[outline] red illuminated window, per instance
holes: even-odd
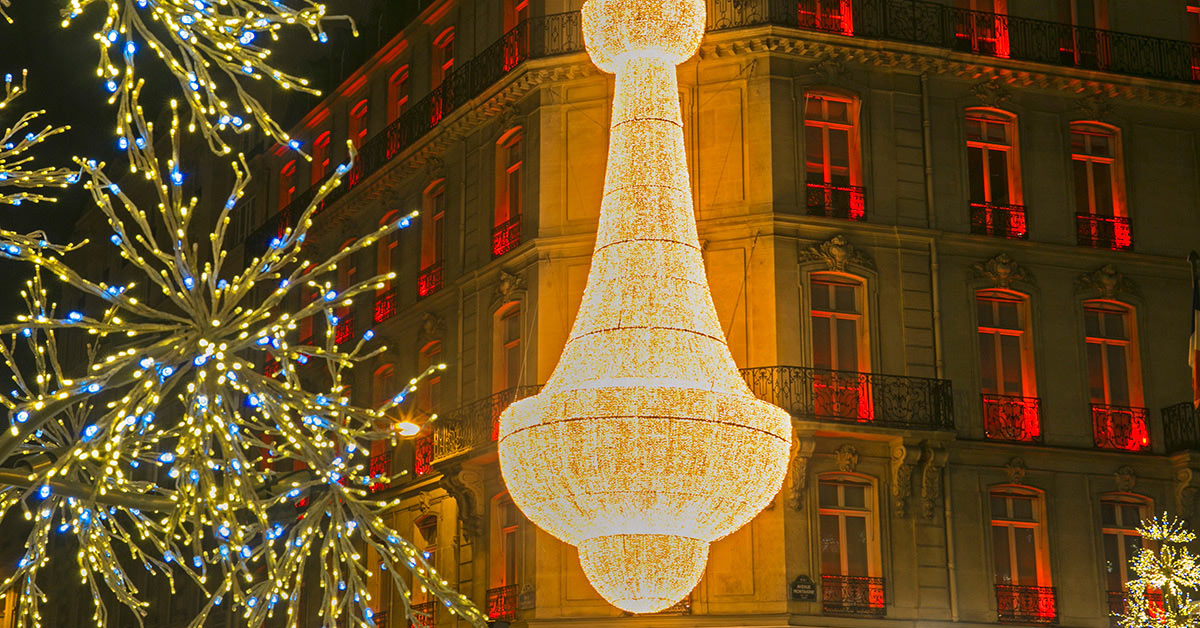
[[[807,206],[809,214],[858,220],[865,216],[865,194],[861,184],[861,171],[858,126],[858,102],[855,98],[823,93],[808,93],[805,98],[805,138],[807,193]]]
[[[1084,315],[1088,377],[1095,445],[1106,449],[1142,450],[1149,448],[1148,430],[1146,410],[1141,407],[1141,390],[1133,325],[1132,311],[1125,305],[1104,301],[1094,301],[1085,304]]]
[[[968,109],[966,116],[966,133],[967,141],[969,197],[972,203],[990,204],[1001,207],[1020,202],[1021,193],[1019,183],[1017,153],[1015,149],[1015,118],[1007,113],[981,109]]]
[[[1092,69],[1105,69],[1109,67],[1111,58],[1110,34],[1108,30],[1108,11],[1107,0],[1058,0],[1058,19],[1060,23],[1071,25],[1075,28],[1059,29],[1060,47],[1060,59],[1063,64]]]
[[[1200,4],[1190,3],[1186,8],[1186,17],[1189,34],[1189,40],[1192,44],[1191,49],[1190,61],[1191,65],[1191,77],[1193,81],[1200,81]]]
[[[853,33],[851,0],[798,0],[798,26],[802,28],[849,35]]]
[[[956,0],[956,6],[958,10],[954,12],[954,26],[959,48],[965,51],[1005,58],[1010,54],[1006,0]]]
[[[281,168],[279,180],[279,199],[278,206],[280,210],[286,208],[291,202],[296,190],[296,162],[293,160],[288,162]]]
[[[1072,123],[1070,130],[1070,136],[1079,243],[1085,245],[1120,250],[1130,248],[1132,243],[1124,199],[1123,176],[1118,135],[1115,128],[1097,123]]]
[[[348,128],[350,138],[356,149],[360,149],[366,140],[368,129],[368,120],[369,100],[363,99],[353,107],[350,112]]]
[[[433,452],[433,439],[432,435],[425,435],[417,438],[414,442],[414,475],[419,476],[425,475],[432,470]]]
[[[311,180],[314,185],[320,182],[324,177],[328,170],[330,163],[330,153],[331,133],[327,131],[319,135],[313,144],[313,149],[311,167]]]
[[[862,282],[849,276],[832,273],[814,273],[810,281],[811,307],[812,365],[817,370],[814,376],[814,411],[816,415],[836,419],[862,421],[873,420],[873,409],[869,380],[865,374],[869,369],[864,330],[863,297]]]
[[[529,0],[505,0],[505,22],[504,53],[504,69],[507,73],[528,57],[529,53]]]
[[[1055,596],[1050,577],[1045,526],[1044,504],[1040,493],[1023,487],[1007,486],[993,490],[990,494],[993,563],[997,595],[998,614],[1001,621],[1025,623],[1053,623],[1057,617]]]
[[[497,144],[496,151],[496,200],[493,230],[492,249],[493,256],[499,257],[518,245],[520,241],[521,231],[523,144],[523,130],[519,127],[505,134]]]
[[[1021,441],[1038,441],[1041,436],[1039,411],[1033,365],[1031,336],[1028,327],[1028,310],[1025,298],[1015,293],[998,290],[980,291],[976,297],[981,374],[981,384],[984,406],[985,434],[991,439]]]
[[[388,88],[388,101],[389,123],[397,119],[406,108],[409,98],[409,65],[404,65],[395,71],[389,79]]]
[[[418,278],[418,295],[422,297],[427,296],[441,289],[443,285],[443,268],[445,239],[446,207],[446,188],[444,180],[439,180],[427,188],[424,197],[424,209],[423,214],[426,219],[422,221],[421,272]]]
[[[452,73],[454,64],[454,43],[455,31],[454,27],[450,27],[445,30],[433,41],[433,82],[435,86],[439,85]]]

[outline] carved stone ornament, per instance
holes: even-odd
[[[842,444],[835,452],[837,467],[842,472],[855,472],[859,460],[859,455],[855,447],[848,444]]]
[[[1176,513],[1190,522],[1193,518],[1197,491],[1199,489],[1194,482],[1199,479],[1191,468],[1186,467],[1177,470],[1175,477],[1175,501]]]
[[[840,77],[846,74],[846,68],[845,64],[842,60],[831,55],[824,55],[817,58],[809,67],[809,72],[820,78],[821,82],[826,83],[832,83]]]
[[[476,539],[480,539],[484,529],[484,514],[486,503],[484,495],[483,475],[476,467],[465,465],[457,470],[450,470],[444,474],[442,484],[445,489],[455,500],[458,507],[458,513],[465,542],[471,542]]]
[[[1014,457],[1009,460],[1005,467],[1010,483],[1017,484],[1023,483],[1026,475],[1026,467],[1022,458],[1018,457]]]
[[[922,445],[921,496],[923,517],[927,519],[933,518],[938,501],[942,493],[942,472],[946,465],[948,453],[944,447],[938,446],[925,441]]]
[[[997,288],[1010,288],[1013,282],[1022,281],[1031,281],[1032,277],[1024,268],[1015,262],[1006,254],[1002,253],[984,262],[977,262],[973,266],[976,277],[987,279]]]
[[[993,77],[989,79],[978,83],[972,86],[971,90],[973,94],[982,104],[990,107],[1001,108],[1011,100],[1012,94],[1006,85],[997,77]]]
[[[523,278],[517,275],[501,270],[499,280],[495,290],[494,301],[502,304],[515,300],[517,294],[526,289],[526,283]]]
[[[495,133],[495,137],[499,138],[512,129],[520,124],[517,112],[511,107],[506,107],[499,112],[496,120]]]
[[[446,167],[445,163],[440,157],[434,156],[430,156],[426,162],[426,167],[425,171],[427,180],[432,181],[445,178],[446,174]]]
[[[795,511],[803,510],[806,499],[807,484],[808,480],[807,469],[815,448],[816,442],[811,436],[803,435],[797,430],[793,436],[791,471],[792,483],[789,498],[789,504]]]
[[[844,236],[839,234],[829,240],[818,245],[813,246],[802,252],[800,256],[802,261],[823,261],[830,271],[844,271],[848,265],[855,265],[866,268],[874,268],[873,262],[846,240]]]
[[[1124,277],[1112,264],[1107,264],[1094,271],[1081,274],[1077,279],[1076,286],[1078,291],[1084,293],[1091,293],[1101,297],[1114,298],[1122,293],[1137,294],[1138,288],[1135,283]]]
[[[912,481],[911,476],[916,456],[912,449],[901,444],[892,446],[891,453],[891,487],[896,515],[900,517],[906,517],[908,500],[911,494]]]
[[[420,327],[418,333],[418,344],[422,347],[431,342],[444,340],[446,331],[446,323],[444,318],[431,312],[423,312]]]
[[[1074,102],[1074,111],[1081,119],[1097,121],[1107,118],[1112,113],[1112,106],[1110,101],[1103,93],[1093,93],[1082,96]]]
[[[1117,489],[1122,492],[1132,492],[1136,486],[1137,478],[1135,470],[1129,466],[1122,466],[1115,471],[1115,477]]]
[[[430,513],[433,507],[432,494],[430,491],[422,491],[417,496],[416,501],[411,508],[417,512],[417,517],[420,517]]]

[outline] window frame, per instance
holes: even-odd
[[[807,129],[811,127],[821,129],[822,159],[821,183],[832,185],[832,175],[830,130],[842,130],[847,132],[848,185],[852,187],[863,187],[860,110],[861,102],[857,96],[837,91],[823,90],[808,90],[804,92],[801,112],[805,131],[804,140],[807,145]],[[847,108],[847,122],[839,122],[828,119],[828,104],[831,100],[845,104]],[[810,99],[821,100],[822,118],[817,119],[808,117],[808,104]],[[810,182],[808,149],[806,145],[804,155],[804,182]]]
[[[434,54],[432,56],[433,68],[434,88],[440,86],[453,72],[455,61],[454,51],[455,27],[450,25],[442,31],[433,41]]]
[[[978,353],[980,368],[980,389],[983,394],[990,394],[1031,398],[1037,396],[1037,382],[1032,327],[1030,300],[1029,295],[1011,290],[995,288],[975,290],[975,300],[976,332],[978,343],[982,342],[981,336],[985,333],[991,334],[993,338],[997,372],[997,389],[1004,389],[1003,358],[1000,342],[1001,336],[1018,336],[1019,344],[1022,385],[1023,389],[1020,393],[1004,390],[987,390],[983,383],[983,352]],[[984,325],[978,314],[980,300],[981,301],[1008,302],[1017,304],[1017,311],[1021,325],[1019,329]]]
[[[1078,183],[1075,179],[1075,162],[1084,162],[1086,171],[1088,199],[1088,212],[1079,212],[1080,200],[1076,197],[1074,207],[1077,213],[1081,213],[1091,216],[1129,218],[1124,188],[1124,163],[1119,129],[1114,126],[1094,121],[1073,121],[1068,124],[1068,148],[1072,169],[1072,195],[1077,195]],[[1110,168],[1110,179],[1112,207],[1110,213],[1099,213],[1096,197],[1095,168],[1096,163],[1108,164]],[[1077,152],[1073,145],[1073,136],[1077,133],[1092,136],[1103,135],[1108,137],[1111,148],[1111,156],[1092,155],[1086,152]]]
[[[992,563],[993,581],[994,585],[1006,585],[1024,587],[1053,587],[1053,582],[1049,554],[1049,543],[1046,502],[1044,492],[1029,486],[1017,485],[1001,485],[991,487],[988,492],[987,510],[989,527],[988,542],[992,545],[989,559]],[[1016,566],[1015,528],[1034,529],[1034,545],[1036,565],[1036,583],[998,582],[1000,575],[995,559],[996,553],[994,531],[1000,521],[1008,530],[1010,569],[1010,575]],[[997,497],[1031,499],[1034,522],[1022,521],[1007,517],[999,518],[992,508],[992,500]]]
[[[313,143],[313,151],[312,158],[310,162],[311,174],[311,183],[314,185],[318,184],[325,176],[331,162],[331,144],[332,136],[331,131],[324,131],[317,136]]]
[[[961,11],[969,11],[968,16],[977,16],[981,14],[990,14],[994,16],[991,26],[993,37],[989,38],[980,34],[974,21],[967,25],[971,32],[961,32],[958,28],[961,24],[955,24],[955,36],[960,40],[969,43],[970,50],[975,53],[1002,58],[1008,58],[1011,53],[1011,48],[1008,24],[1007,0],[959,0],[953,5]],[[980,42],[991,42],[993,50],[989,52],[982,47]],[[990,10],[979,7],[982,2],[990,3]]]
[[[1129,563],[1132,557],[1124,556],[1125,552],[1124,536],[1137,536],[1142,540],[1141,544],[1143,548],[1147,546],[1145,539],[1135,531],[1141,520],[1150,517],[1154,511],[1151,499],[1131,493],[1108,493],[1100,496],[1098,503],[1100,509],[1098,513],[1100,546],[1098,555],[1101,559],[1102,577],[1106,591],[1117,591],[1109,588],[1107,564],[1109,559],[1104,542],[1104,537],[1110,533],[1116,536],[1118,553],[1125,557],[1125,563],[1122,568],[1121,575],[1126,577],[1131,570]],[[1122,521],[1112,527],[1106,524],[1103,518],[1103,509],[1106,504],[1126,506],[1136,506],[1139,510],[1140,517],[1139,521],[1127,526],[1126,522]],[[1125,578],[1121,578],[1123,583],[1119,591],[1124,591]],[[1120,509],[1116,509],[1119,518]]]
[[[1111,406],[1143,407],[1143,392],[1140,365],[1140,345],[1138,341],[1136,308],[1131,304],[1109,299],[1091,299],[1083,302],[1081,319],[1084,343],[1083,370],[1089,403]],[[1101,374],[1104,386],[1104,401],[1097,401],[1092,398],[1091,389],[1091,372],[1087,357],[1087,348],[1088,344],[1098,344],[1105,348],[1110,345],[1125,346],[1126,385],[1128,389],[1128,400],[1124,403],[1113,403],[1108,364],[1108,352],[1102,348],[1101,355],[1103,370]],[[1092,309],[1109,312],[1120,312],[1125,318],[1126,334],[1127,338],[1121,339],[1089,335],[1086,326],[1087,311]]]
[[[808,323],[809,357],[810,363],[814,368],[871,373],[870,346],[867,327],[868,311],[866,284],[865,278],[846,273],[830,271],[816,271],[808,274]],[[856,369],[843,369],[839,363],[829,367],[816,365],[816,344],[814,319],[819,317],[834,320],[851,320],[855,322],[857,353]],[[842,285],[853,287],[855,306],[859,311],[854,313],[815,309],[814,295],[818,284],[830,286]],[[830,323],[830,348],[831,362],[837,362],[837,342],[836,325]]]
[[[969,204],[981,203],[988,206],[1005,207],[1023,205],[1023,189],[1020,164],[1018,116],[1014,113],[990,107],[971,107],[965,109],[963,117],[964,129],[963,139],[965,148],[966,196]],[[992,151],[1004,153],[1007,171],[1008,199],[1006,203],[997,203],[990,179],[990,162],[989,155]],[[986,124],[1002,124],[1008,128],[1008,144],[1002,144],[984,139],[970,139],[969,126],[973,120]],[[972,197],[971,180],[971,165],[970,153],[974,148],[982,151],[980,163],[983,170],[981,176],[984,200],[977,201]]]
[[[523,564],[522,533],[522,513],[508,493],[504,492],[493,498],[493,546],[497,551],[493,553],[489,578],[490,589],[520,584]],[[517,520],[510,524],[506,522],[507,508],[511,508]],[[511,556],[506,542],[511,534],[513,541],[513,549]]]
[[[279,183],[279,199],[278,206],[280,210],[287,208],[295,197],[296,187],[296,160],[292,159],[285,164],[280,170]]]
[[[361,149],[367,140],[367,136],[369,132],[369,120],[370,102],[369,98],[361,98],[354,106],[350,108],[348,118],[348,132],[347,134],[354,145],[356,150]]]
[[[522,206],[524,199],[522,174],[525,158],[524,130],[522,126],[516,126],[504,133],[496,143],[496,199],[493,226],[498,227],[513,219],[522,215]],[[515,210],[513,206],[512,189],[514,173],[516,175],[517,199]],[[519,155],[514,162],[512,154],[514,146],[519,146]]]
[[[878,487],[874,478],[856,473],[840,472],[828,472],[818,475],[815,494],[816,508],[813,509],[817,517],[815,528],[817,532],[814,538],[817,545],[813,554],[820,574],[847,577],[883,578],[882,553],[882,545]],[[855,514],[865,514],[867,536],[866,545],[868,573],[864,576],[851,576],[847,572],[846,537],[845,516]],[[821,549],[820,518],[824,515],[837,516],[839,521],[840,573],[834,574],[825,574],[822,562]],[[820,486],[829,483],[836,483],[839,487],[848,484],[862,485],[865,490],[864,499],[865,509],[855,510],[845,506],[833,507],[822,506],[820,502]]]
[[[410,95],[410,64],[404,64],[399,67],[389,76],[388,85],[388,123],[395,121],[405,111]]]
[[[421,260],[421,270],[423,271],[445,261],[445,225],[447,206],[446,195],[448,191],[446,178],[441,178],[427,186],[423,195],[423,210]],[[438,227],[441,227],[441,237],[439,237]]]
[[[522,386],[525,367],[525,331],[522,301],[513,301],[504,305],[496,311],[493,317],[495,323],[494,332],[495,359],[494,363],[493,390],[497,393]],[[515,374],[510,371],[510,354],[512,350],[520,351],[519,366]],[[507,335],[510,320],[515,317],[518,333],[516,339],[509,339]]]

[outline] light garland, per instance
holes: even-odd
[[[108,622],[101,588],[141,616],[148,605],[130,575],[141,571],[201,590],[207,603],[191,625],[200,625],[220,605],[230,606],[253,628],[280,614],[297,623],[305,565],[318,565],[322,625],[373,626],[374,607],[366,582],[374,573],[399,590],[396,609],[411,613],[409,587],[404,574],[473,626],[485,626],[485,616],[428,565],[417,548],[385,524],[379,514],[396,503],[369,498],[368,441],[412,431],[388,416],[422,380],[445,366],[433,366],[380,408],[357,407],[344,395],[344,372],[386,349],[366,350],[375,335],[369,330],[344,350],[335,344],[336,310],[381,287],[393,274],[372,278],[337,291],[329,280],[339,264],[414,220],[414,212],[311,264],[301,253],[317,208],[351,165],[340,165],[296,222],[244,269],[228,265],[227,228],[248,183],[243,160],[233,164],[235,184],[211,229],[195,223],[198,199],[184,195],[179,160],[180,118],[171,116],[172,155],[160,160],[149,140],[138,152],[148,184],[131,195],[106,176],[102,164],[81,160],[86,189],[111,226],[111,244],[150,288],[143,294],[136,283],[89,281],[65,261],[76,247],[51,245],[42,236],[0,232],[0,257],[27,262],[37,271],[24,294],[30,313],[0,327],[0,353],[15,376],[16,388],[0,398],[10,420],[0,439],[0,517],[20,509],[32,525],[18,569],[0,588],[19,590],[18,625],[41,625],[39,571],[54,557],[47,544],[56,533],[77,538],[79,574],[94,592],[96,625]],[[51,276],[105,305],[98,317],[76,311],[61,315],[47,297],[42,276]],[[324,342],[299,347],[288,340],[306,317],[325,318]],[[288,307],[301,290],[318,290],[322,298],[295,310]],[[138,137],[156,137],[137,109],[130,122]],[[258,371],[257,364],[268,354],[282,366],[274,378]],[[303,463],[304,471],[281,472],[271,464]],[[82,339],[88,349],[64,356],[73,339]],[[18,356],[27,352],[34,357],[31,371],[22,371]],[[147,211],[134,198],[152,198],[158,209]],[[366,564],[367,549],[377,554],[378,563]]]
[[[1132,560],[1131,567],[1138,577],[1126,583],[1125,612],[1117,616],[1120,628],[1194,628],[1200,625],[1200,599],[1193,598],[1200,589],[1200,559],[1188,547],[1197,537],[1183,522],[1165,514],[1142,522],[1138,529],[1144,542],[1149,541]]]
[[[500,418],[499,451],[501,470],[514,501],[534,523],[556,537],[579,548],[582,567],[599,594],[619,608],[640,614],[664,609],[686,596],[702,576],[710,543],[747,524],[777,493],[785,476],[791,436],[789,413],[755,398],[741,378],[729,350],[711,298],[698,239],[685,154],[675,66],[693,55],[704,32],[704,0],[587,0],[582,12],[587,51],[600,69],[617,74],[604,196],[594,254],[582,303],[559,363],[540,395],[512,404]]]
[[[22,114],[13,126],[7,128],[0,138],[0,190],[6,187],[21,188],[19,192],[0,193],[0,204],[20,205],[24,202],[54,201],[55,199],[36,192],[24,191],[52,187],[66,187],[77,180],[78,175],[69,169],[49,167],[26,169],[34,159],[26,152],[50,137],[68,130],[68,126],[47,126],[38,132],[28,129],[44,111],[30,111]],[[0,104],[0,110],[4,110],[21,95],[26,92],[26,72],[22,71],[21,82],[17,84],[11,74],[4,75],[5,92]],[[0,15],[4,14],[0,5]]]

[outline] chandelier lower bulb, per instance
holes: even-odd
[[[617,74],[605,187],[596,242],[583,300],[559,363],[540,394],[514,403],[501,415],[498,447],[501,469],[514,503],[540,528],[579,549],[582,568],[596,590],[617,608],[636,613],[658,612],[683,599],[704,573],[710,543],[743,527],[775,497],[785,476],[792,429],[788,412],[755,398],[742,379],[733,360],[711,298],[696,229],[685,151],[675,66],[695,54],[705,27],[705,0],[588,0],[583,7],[584,34],[590,56],[601,69]]]

